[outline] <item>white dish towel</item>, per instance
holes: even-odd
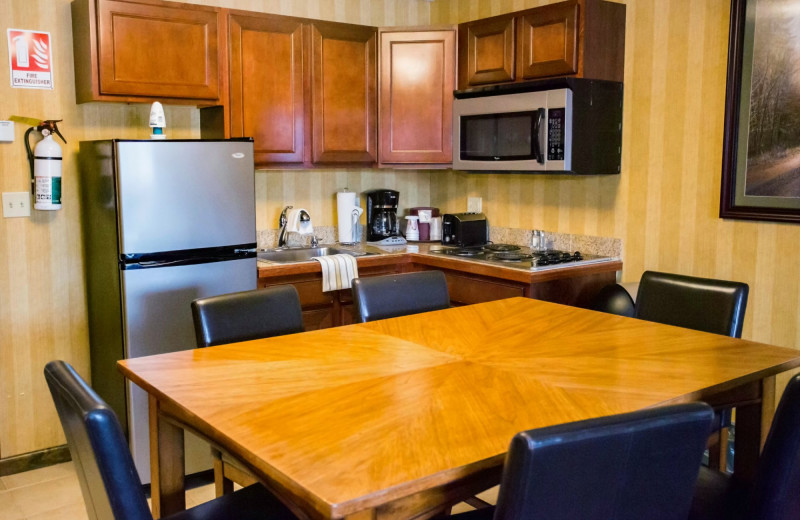
[[[334,254],[336,255],[322,256],[312,258],[321,264],[323,287],[323,292],[326,292],[351,288],[352,280],[358,276],[358,272],[356,258],[350,255],[344,254]]]
[[[295,209],[291,209],[287,214],[287,219],[286,232],[293,232],[306,235],[312,235],[314,232],[312,222],[309,220],[305,222],[301,220],[301,213],[306,212],[304,213],[308,214],[306,210],[302,208]]]

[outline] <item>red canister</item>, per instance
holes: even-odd
[[[414,215],[419,216],[419,241],[426,241],[430,240],[430,220],[435,217],[439,217],[439,209],[434,207],[415,207],[410,209],[410,215]]]

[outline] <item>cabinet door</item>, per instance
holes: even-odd
[[[515,80],[515,54],[514,49],[515,41],[515,21],[513,16],[500,16],[459,25],[460,78],[459,83],[462,89],[471,86],[511,81]]]
[[[99,0],[97,5],[99,54],[99,81],[101,94],[213,100],[219,99],[218,24],[217,9],[187,4],[138,3],[110,0]]]
[[[524,296],[525,289],[523,285],[497,280],[486,280],[464,275],[447,272],[446,277],[452,306],[466,305],[491,301],[507,298]]]
[[[275,163],[302,163],[304,158],[304,116],[305,112],[303,70],[303,26],[300,20],[281,16],[232,14],[229,19],[230,35],[230,120],[232,137],[252,137],[254,141],[254,157],[256,164]]]
[[[552,76],[577,74],[578,70],[578,25],[579,7],[577,1],[549,5],[533,9],[519,17],[518,41],[517,45],[518,61],[518,73],[523,80]]]
[[[344,163],[352,162],[373,163],[377,161],[377,109],[376,30],[370,27],[320,22],[315,22],[311,25],[312,115],[313,142],[312,163]]]
[[[454,29],[440,31],[380,32],[380,116],[379,121],[380,163],[412,163],[447,164],[452,162],[452,92],[454,87],[455,35]]]

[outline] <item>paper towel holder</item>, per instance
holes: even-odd
[[[338,234],[338,243],[345,245],[353,245],[361,242],[361,232],[360,217],[364,210],[360,206],[360,202],[357,193],[349,190],[346,187],[337,193]]]

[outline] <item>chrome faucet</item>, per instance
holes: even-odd
[[[282,211],[279,218],[279,226],[280,228],[278,240],[278,247],[284,247],[286,244],[286,234],[287,236],[286,227],[288,222],[287,217],[287,211],[293,208],[293,206],[286,206]]]
[[[286,206],[280,214],[279,223],[280,228],[278,240],[278,247],[282,247],[286,246],[288,233],[286,228],[288,223],[287,212],[288,210],[293,209],[293,206]],[[309,214],[304,210],[300,210],[300,222],[308,222],[312,219]],[[311,243],[311,247],[318,247],[318,240],[315,234],[312,234]]]

